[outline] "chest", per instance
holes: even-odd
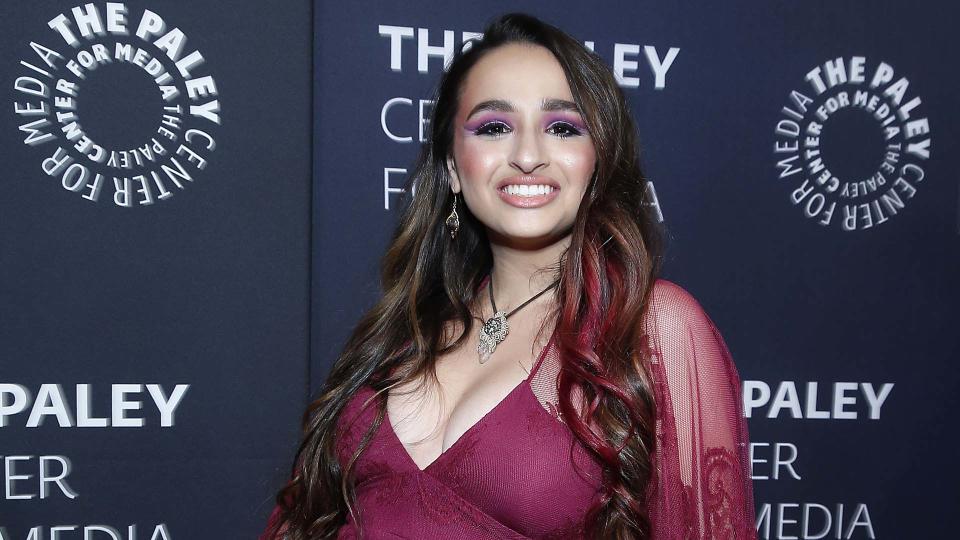
[[[353,466],[358,506],[363,509],[363,522],[370,530],[387,531],[429,531],[424,537],[451,538],[581,538],[580,526],[601,485],[602,471],[598,463],[576,440],[565,424],[550,415],[526,385],[522,385],[436,459],[423,469],[412,461],[385,421],[374,431],[365,451],[359,454]],[[361,404],[374,397],[374,390],[365,385],[348,404],[338,443],[338,454],[342,467],[346,467],[376,417],[375,407],[364,408]]]
[[[469,336],[461,346],[438,357],[436,365],[436,382],[428,377],[422,377],[391,389],[387,398],[387,418],[388,426],[413,462],[422,470],[426,468],[448,450],[469,431],[513,394],[517,393],[536,368],[551,336],[544,332],[538,336],[539,326],[519,318],[511,324],[507,339],[500,343],[487,361],[481,364],[477,347],[479,339],[479,324],[475,325]],[[459,335],[459,328],[451,328],[452,335]]]

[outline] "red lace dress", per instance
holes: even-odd
[[[527,539],[584,538],[583,517],[601,486],[601,468],[557,415],[557,378],[561,366],[552,336],[527,377],[423,470],[416,465],[393,430],[387,415],[355,465],[358,518],[366,538],[469,539]],[[743,415],[739,377],[722,337],[697,301],[677,284],[661,279],[655,283],[645,324],[654,348],[653,372],[658,409],[654,480],[649,486],[636,488],[646,499],[655,539],[725,538],[754,539],[754,505],[748,462],[748,433]],[[363,387],[349,402],[340,418],[337,451],[344,466],[375,415],[370,387]],[[343,539],[360,537],[352,515],[337,533]],[[271,524],[279,515],[275,508]]]

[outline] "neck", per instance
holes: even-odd
[[[504,242],[490,234],[490,244],[493,260],[492,274],[494,298],[498,309],[508,313],[513,309],[548,287],[559,277],[553,270],[570,243],[570,234],[556,241],[520,244],[516,242]],[[551,302],[553,291],[548,291],[529,304],[525,310],[538,305],[542,306]],[[489,302],[489,292],[484,291],[484,303]]]

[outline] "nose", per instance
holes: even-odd
[[[538,169],[546,166],[547,162],[546,153],[542,147],[541,142],[536,131],[531,129],[518,129],[514,138],[514,146],[511,153],[511,166],[521,171],[525,174],[531,173]]]

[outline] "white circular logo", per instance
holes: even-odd
[[[894,68],[886,62],[869,62],[862,55],[828,61],[806,73],[806,90],[792,90],[775,129],[774,155],[781,180],[790,182],[789,200],[809,219],[823,226],[835,226],[845,231],[865,230],[883,224],[901,212],[915,194],[925,175],[923,165],[930,155],[931,138],[928,119],[921,113],[921,98],[910,93],[910,81],[904,76],[896,77]]]
[[[217,88],[213,77],[205,72],[205,59],[199,50],[188,48],[186,34],[149,9],[130,15],[124,3],[106,2],[102,8],[90,2],[61,13],[47,21],[50,32],[46,39],[29,43],[30,52],[19,61],[25,73],[16,79],[14,88],[18,93],[14,105],[25,145],[46,149],[39,166],[48,177],[58,180],[64,189],[92,202],[107,200],[120,207],[138,207],[164,201],[187,188],[207,166],[209,156],[216,148],[215,132],[221,122]]]

